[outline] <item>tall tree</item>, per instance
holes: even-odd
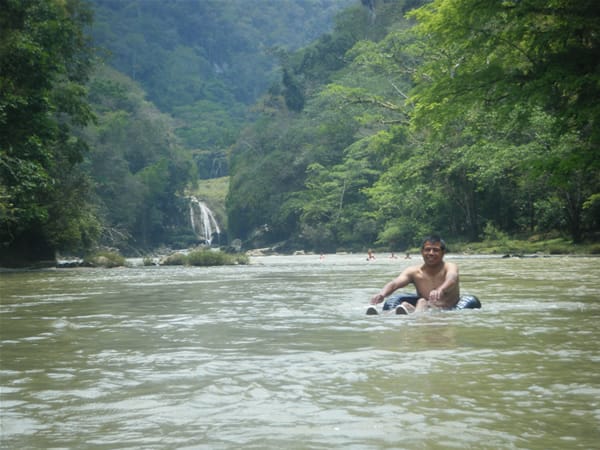
[[[600,189],[600,163],[596,155],[600,139],[599,123],[600,111],[600,41],[600,4],[594,0],[558,0],[550,2],[543,0],[484,2],[477,0],[436,0],[412,13],[419,22],[415,29],[419,37],[424,64],[420,67],[417,86],[411,99],[415,106],[414,123],[419,127],[426,127],[437,133],[437,140],[457,129],[458,122],[467,120],[472,110],[485,110],[494,114],[487,116],[501,129],[510,121],[521,128],[522,136],[535,127],[541,110],[552,130],[545,133],[544,151],[534,163],[529,159],[531,170],[528,176],[544,176],[556,195],[561,198],[569,232],[574,240],[580,240],[585,230],[584,203],[594,201]],[[515,110],[521,115],[518,121],[514,121]]]
[[[174,126],[172,118],[159,112],[145,97],[145,92],[131,79],[105,66],[98,66],[88,87],[97,117],[95,124],[86,128],[84,135],[94,150],[86,157],[85,166],[94,182],[95,201],[103,222],[101,243],[129,253],[135,250],[153,248],[162,244],[186,246],[187,242],[173,242],[174,238],[183,235],[187,230],[193,238],[188,220],[189,216],[188,202],[185,198],[185,190],[193,184],[197,176],[191,155],[181,149],[173,132]]]
[[[85,143],[75,136],[72,130],[89,122],[93,118],[86,98],[85,84],[91,67],[93,52],[84,29],[91,21],[91,12],[86,3],[79,0],[2,0],[0,10],[0,243],[2,264],[17,263],[18,259],[24,260],[53,258],[55,250],[65,248],[76,249],[90,244],[99,230],[93,212],[86,206],[87,184],[85,177],[77,170],[86,149]]]
[[[366,235],[360,228],[374,228],[364,225],[368,220],[355,220],[363,209],[365,199],[360,190],[371,176],[369,164],[348,151],[348,160],[343,165],[345,149],[353,143],[363,124],[377,119],[369,118],[355,118],[351,99],[347,102],[325,92],[321,99],[320,90],[342,72],[350,81],[357,74],[346,68],[348,51],[359,41],[373,35],[384,37],[386,28],[398,13],[400,3],[394,3],[385,10],[391,14],[384,14],[372,21],[367,10],[358,6],[344,12],[337,17],[335,30],[306,48],[291,54],[279,53],[282,65],[282,86],[272,88],[262,105],[265,118],[246,131],[232,148],[230,161],[231,181],[228,199],[228,222],[232,236],[246,240],[266,223],[270,233],[260,236],[273,242],[289,238],[323,248]],[[319,189],[322,181],[337,191],[339,195],[333,194],[324,202]],[[324,206],[326,213],[319,217],[314,211]],[[330,177],[326,176],[328,170],[336,173]],[[311,170],[306,171],[311,163],[316,163]],[[334,218],[336,223],[323,223]]]

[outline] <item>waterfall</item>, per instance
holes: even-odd
[[[191,226],[193,231],[199,239],[206,242],[206,244],[211,245],[213,235],[215,234],[220,235],[220,228],[212,212],[205,203],[200,201],[194,196],[190,196],[190,218]]]

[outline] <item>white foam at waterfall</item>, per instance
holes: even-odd
[[[205,241],[210,246],[212,242],[212,236],[215,234],[220,235],[220,228],[212,212],[205,203],[198,200],[195,196],[190,196],[190,220],[192,229],[198,238]]]

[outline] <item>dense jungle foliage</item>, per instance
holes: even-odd
[[[478,240],[486,237],[567,235],[573,242],[597,240],[600,215],[600,177],[598,149],[600,7],[592,0],[480,2],[476,0],[253,0],[254,9],[242,1],[1,0],[0,17],[0,244],[2,265],[53,258],[55,251],[81,253],[100,244],[132,254],[162,245],[185,246],[197,243],[187,221],[187,197],[200,179],[230,176],[226,222],[228,240],[240,239],[246,247],[272,245],[321,251],[362,248],[373,245],[398,250],[414,245],[422,234],[435,229],[451,240]]]
[[[2,0],[0,11],[0,263],[11,265],[31,259],[53,259],[55,249],[73,249],[93,245],[99,234],[100,225],[89,197],[90,178],[81,167],[87,144],[73,132],[90,122],[94,116],[86,97],[85,84],[92,69],[93,54],[84,29],[91,21],[91,10],[76,2],[65,3],[34,1]]]
[[[233,147],[230,158],[231,178],[228,208],[230,234],[254,239],[257,245],[285,240],[293,245],[323,251],[372,245],[403,250],[426,232],[436,230],[455,240],[475,240],[492,237],[566,234],[575,242],[597,237],[600,214],[599,191],[600,33],[600,6],[596,1],[582,0],[481,2],[476,0],[439,0],[417,4],[400,1],[377,3],[369,21],[357,11],[343,14],[334,31],[285,60],[283,86],[292,85],[301,101],[284,102],[276,91],[262,101],[267,112]]]
[[[190,229],[185,196],[198,178],[227,175],[227,147],[234,142],[243,124],[252,119],[251,105],[268,84],[278,79],[278,52],[301,47],[330,28],[335,12],[356,0],[255,0],[256,8],[248,8],[246,1],[230,0],[226,2],[209,0],[169,1],[0,0],[0,263],[7,266],[54,258],[56,251],[79,254],[99,244],[116,248],[128,254],[163,245],[191,245],[198,242]]]

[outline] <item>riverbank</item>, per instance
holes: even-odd
[[[563,238],[542,239],[534,236],[527,239],[488,239],[478,242],[470,242],[447,240],[448,253],[453,254],[471,255],[475,256],[480,255],[521,257],[528,256],[600,256],[600,242],[591,241],[575,244],[571,241]],[[371,246],[372,251],[378,256],[392,253],[397,257],[402,258],[407,253],[411,255],[417,255],[421,252],[419,246],[414,246],[407,248],[399,248],[376,246]],[[367,253],[366,249],[359,250],[351,249],[338,249],[338,253]],[[277,248],[261,249],[255,250],[264,254],[277,254]]]
[[[448,242],[449,253],[467,255],[494,255],[511,257],[575,255],[588,256],[600,256],[600,242],[587,242],[576,244],[563,238],[539,239],[533,237],[525,240],[511,239],[487,240],[480,242]],[[14,266],[15,267],[4,266],[1,268],[26,268],[30,269],[54,267],[66,268],[86,266],[97,267],[111,267],[127,265],[124,257],[116,252],[100,252],[88,258],[59,258],[54,261],[42,261]],[[292,254],[309,254],[314,252],[306,252],[299,250],[292,252],[283,251],[277,246],[267,248],[255,249],[249,249],[243,254],[237,254],[238,260],[228,261],[224,264],[247,264],[247,257],[258,256]],[[182,251],[163,252],[160,256],[152,255],[141,257],[144,265],[186,264],[185,260],[172,256],[179,255]],[[414,255],[421,251],[417,246],[412,248],[391,250],[399,257],[407,253]],[[214,255],[210,255],[210,262],[206,264],[206,258],[200,258],[200,264],[196,260],[190,265],[214,265]],[[375,255],[389,254],[391,249],[382,247],[373,247]],[[340,250],[339,253],[361,253],[361,250],[353,251]],[[217,265],[222,265],[224,261],[219,261]],[[167,263],[168,257],[172,257]]]
[[[492,240],[488,240],[480,242],[456,243],[451,243],[450,247],[450,251],[454,253],[473,254],[489,254],[518,256],[535,254],[550,255],[600,255],[600,242],[587,242],[576,244],[563,238],[543,239],[537,239],[534,237],[524,240],[510,239]]]

